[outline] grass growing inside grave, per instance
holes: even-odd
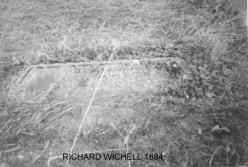
[[[77,131],[81,116],[71,101],[62,97],[54,97],[55,88],[41,94],[30,94],[28,98],[23,96],[22,90],[16,89],[16,79],[11,72],[14,67],[19,65],[42,64],[108,60],[111,51],[110,44],[113,39],[118,39],[121,45],[114,59],[132,59],[162,57],[170,57],[175,60],[176,66],[172,66],[170,62],[160,64],[156,67],[164,81],[157,89],[150,92],[134,92],[130,91],[107,101],[110,105],[107,115],[101,115],[103,119],[111,117],[110,123],[103,122],[90,126],[84,126],[77,142],[77,151],[84,150],[88,151],[105,150],[120,148],[126,150],[128,144],[129,151],[135,153],[150,153],[155,152],[163,154],[163,161],[148,162],[144,161],[131,162],[131,166],[137,167],[146,165],[175,167],[180,166],[243,166],[248,165],[248,118],[247,107],[248,93],[247,32],[239,13],[234,8],[231,1],[223,0],[209,0],[165,1],[160,0],[120,1],[116,0],[104,1],[80,1],[76,0],[66,1],[62,0],[46,1],[21,0],[17,2],[10,0],[0,1],[0,41],[1,98],[0,107],[0,161],[15,166],[46,166],[50,156],[56,156],[65,151],[70,150],[72,141]],[[128,162],[104,161],[94,161],[80,164],[86,166],[129,166]],[[116,109],[128,107],[131,116],[120,116]],[[65,164],[59,159],[51,159],[50,166],[59,166]],[[72,162],[72,166],[77,166],[81,162]]]

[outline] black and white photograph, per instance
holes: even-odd
[[[248,49],[247,0],[0,0],[0,167],[248,167]]]

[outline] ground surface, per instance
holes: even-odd
[[[0,107],[0,167],[8,166],[15,167],[53,167],[66,166],[66,161],[61,159],[63,153],[112,153],[157,154],[157,158],[134,161],[107,161],[103,160],[93,161],[68,161],[71,167],[123,167],[188,167],[248,166],[248,86],[248,78],[247,29],[245,21],[245,1],[209,0],[166,0],[119,1],[115,0],[104,1],[54,0],[21,0],[17,2],[12,0],[2,0],[0,4],[0,70],[1,80]]]

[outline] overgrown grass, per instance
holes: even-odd
[[[63,97],[55,97],[53,88],[42,94],[31,94],[25,97],[22,90],[16,91],[16,79],[11,72],[16,66],[45,63],[59,63],[107,60],[111,53],[110,43],[114,39],[119,39],[121,46],[113,59],[133,59],[161,57],[170,57],[175,61],[157,63],[156,68],[163,82],[157,89],[149,92],[131,92],[132,96],[128,94],[120,95],[109,101],[111,105],[108,109],[107,114],[101,117],[105,120],[111,120],[112,123],[100,121],[93,126],[85,127],[77,142],[77,151],[89,151],[125,148],[125,137],[129,136],[128,144],[131,152],[142,153],[156,152],[164,155],[163,161],[145,162],[132,162],[130,166],[144,166],[149,163],[154,166],[200,166],[248,166],[248,105],[248,78],[247,29],[244,25],[238,11],[233,8],[232,1],[224,0],[180,0],[172,1],[154,0],[120,1],[116,0],[104,1],[80,1],[76,0],[66,1],[61,0],[51,1],[45,1],[21,0],[17,2],[11,0],[1,1],[0,34],[0,64],[2,84],[0,115],[0,149],[5,151],[1,152],[1,161],[17,166],[47,166],[51,149],[53,152],[52,156],[59,155],[63,152],[69,151],[79,123],[77,118],[81,116],[71,101]],[[128,162],[103,161],[82,163],[74,162],[73,166],[128,166]],[[132,116],[120,117],[119,113],[114,111],[128,106]],[[53,159],[50,166],[60,166],[65,164],[58,159]],[[13,143],[18,146],[17,150],[11,151]]]

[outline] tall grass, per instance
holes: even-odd
[[[163,154],[163,161],[145,162],[131,162],[131,166],[144,166],[148,164],[155,166],[210,166],[243,166],[248,165],[248,121],[247,104],[248,97],[247,78],[247,30],[239,13],[234,9],[232,0],[177,0],[173,1],[167,0],[120,1],[116,0],[104,1],[80,1],[76,0],[66,1],[61,0],[49,1],[43,1],[21,0],[17,2],[11,0],[0,2],[1,11],[0,24],[0,68],[1,72],[0,131],[0,160],[13,166],[44,166],[49,160],[50,166],[59,166],[65,163],[55,156],[69,150],[79,122],[80,112],[86,104],[74,105],[74,97],[58,96],[55,86],[42,93],[27,94],[18,85],[13,71],[17,72],[16,66],[45,63],[59,63],[107,60],[111,53],[110,42],[114,39],[120,40],[120,48],[113,59],[134,59],[161,57],[170,57],[170,61],[156,63],[154,74],[161,76],[159,86],[154,90],[137,92],[132,89],[126,89],[126,92],[110,97],[104,94],[96,98],[95,111],[99,110],[99,105],[105,110],[94,125],[88,125],[84,127],[77,142],[77,152],[83,151],[90,152],[120,148],[125,151],[128,144],[130,152],[137,153],[146,153],[155,152]],[[72,166],[129,166],[128,162],[72,162]]]

